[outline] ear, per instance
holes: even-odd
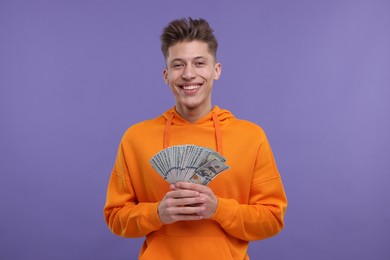
[[[220,77],[222,71],[222,67],[221,63],[217,63],[215,64],[214,73],[214,80],[218,80]]]
[[[163,78],[166,84],[168,84],[168,72],[166,68],[163,70]]]

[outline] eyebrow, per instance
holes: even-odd
[[[202,59],[207,60],[207,57],[203,56],[198,56],[191,59],[192,60],[197,60]],[[175,62],[179,61],[181,62],[186,60],[181,58],[180,58],[176,58],[174,59],[169,63],[171,64]]]

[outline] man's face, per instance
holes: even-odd
[[[211,109],[211,96],[213,81],[219,78],[221,71],[221,64],[215,62],[215,58],[209,53],[207,43],[199,41],[192,41],[188,42],[181,42],[169,47],[166,62],[166,68],[163,73],[165,82],[169,85],[176,99],[176,106],[179,113],[182,112],[197,111],[204,114],[208,113]]]

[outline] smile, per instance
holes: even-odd
[[[187,90],[195,90],[201,87],[201,85],[192,85],[188,86],[182,86],[181,85],[182,89]]]

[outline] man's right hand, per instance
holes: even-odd
[[[169,224],[173,223],[177,221],[183,221],[200,220],[204,218],[197,214],[205,211],[203,204],[205,202],[205,198],[200,196],[200,193],[197,191],[185,189],[177,189],[174,184],[170,186],[171,191],[167,192],[166,194],[158,206],[158,214],[161,222],[165,224]]]

